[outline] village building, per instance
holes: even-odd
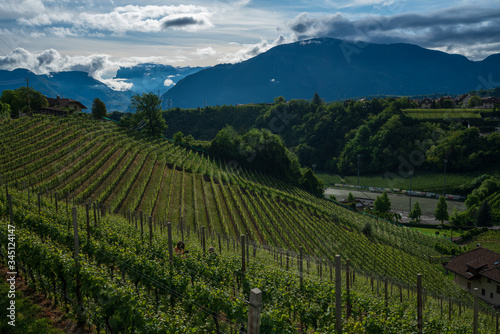
[[[433,100],[432,100],[428,98],[424,98],[420,103],[419,107],[423,109],[431,109],[433,105]]]
[[[55,98],[47,98],[49,105],[48,107],[42,108],[37,112],[40,113],[50,115],[56,115],[60,116],[74,113],[79,113],[83,111],[83,109],[87,109],[83,104],[78,101],[72,99],[66,98],[60,98],[60,95]]]
[[[478,297],[488,303],[498,306],[500,306],[500,254],[490,250],[483,248],[479,244],[478,248],[468,251],[453,258],[445,267],[454,274],[454,282],[473,294],[475,288],[478,288]]]

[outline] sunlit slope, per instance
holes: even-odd
[[[303,247],[305,254],[321,257],[330,262],[337,253],[348,259],[357,270],[384,277],[390,277],[401,282],[414,282],[417,273],[423,274],[425,284],[429,289],[447,294],[456,293],[456,288],[443,275],[439,266],[430,264],[427,259],[438,254],[434,249],[436,243],[448,248],[448,241],[430,236],[347,210],[323,199],[318,198],[291,184],[254,170],[232,170],[225,163],[196,150],[187,149],[164,139],[145,138],[136,132],[120,128],[114,124],[83,118],[55,118],[46,115],[3,122],[0,126],[0,173],[3,182],[18,188],[28,186],[38,192],[51,193],[64,202],[67,197],[79,203],[98,201],[117,213],[136,212],[141,211],[154,219],[167,220],[193,230],[205,226],[208,231],[236,236],[244,234],[254,241],[293,251]],[[358,231],[367,223],[372,225],[372,235],[368,237]]]

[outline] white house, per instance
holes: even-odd
[[[477,287],[479,292],[479,298],[493,305],[500,306],[500,254],[490,250],[480,247],[459,255],[453,258],[446,266],[447,269],[454,273],[455,277],[454,282],[471,292]]]

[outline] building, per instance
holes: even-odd
[[[500,254],[490,250],[478,246],[477,248],[454,257],[445,267],[455,275],[454,282],[473,293],[474,288],[478,288],[479,298],[493,305],[500,306]]]
[[[423,109],[431,109],[433,106],[433,100],[432,100],[428,98],[424,98],[420,103],[419,107]]]
[[[481,99],[482,105],[480,106],[479,107],[483,109],[492,109],[496,106],[494,105],[500,105],[500,98],[492,97],[486,97],[488,98],[483,98]]]
[[[66,98],[61,99],[58,95],[56,99],[52,98],[47,98],[49,105],[48,107],[40,109],[38,112],[40,113],[52,115],[64,115],[68,113],[77,113],[82,112],[83,109],[87,109],[83,104],[78,101],[72,99]]]

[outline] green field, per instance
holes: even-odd
[[[491,230],[477,237],[472,241],[475,245],[475,243],[480,243],[483,247],[494,251],[500,253],[500,230]]]
[[[407,113],[411,117],[415,119],[426,120],[459,119],[481,119],[483,114],[493,113],[493,109],[486,109],[464,108],[457,108],[455,109],[404,109],[403,112]]]
[[[417,170],[413,176],[411,182],[411,189],[416,191],[442,193],[444,180],[443,173],[419,172]],[[359,180],[359,185],[368,187],[391,188],[410,190],[410,177],[398,177],[396,174],[386,178],[382,175],[376,175],[366,176],[360,175]],[[471,181],[483,173],[446,173],[446,194],[452,194],[457,193],[460,187],[464,185],[468,185]],[[327,186],[337,183],[357,185],[357,176],[349,176],[343,177],[323,172],[316,172],[317,176],[324,181]]]
[[[6,191],[13,196],[13,223],[16,227],[17,258],[34,271],[38,282],[46,281],[68,291],[76,301],[74,275],[77,268],[71,257],[74,243],[69,203],[75,203],[81,238],[81,278],[85,307],[95,313],[95,319],[88,319],[93,325],[110,326],[114,332],[137,332],[150,333],[191,328],[195,332],[213,332],[219,323],[225,332],[240,326],[247,316],[249,288],[258,287],[264,292],[263,332],[285,333],[297,331],[313,332],[315,327],[330,333],[334,324],[332,286],[326,283],[336,254],[341,255],[343,265],[355,269],[360,283],[352,298],[357,314],[364,314],[364,320],[354,317],[344,323],[359,323],[360,327],[380,326],[381,331],[411,332],[416,329],[413,310],[403,316],[395,294],[387,318],[369,318],[367,314],[382,314],[383,300],[369,286],[370,277],[389,279],[393,284],[414,287],[417,273],[422,275],[425,289],[430,294],[428,304],[429,333],[442,333],[458,327],[464,333],[471,323],[470,312],[449,324],[439,317],[437,295],[471,306],[471,298],[446,278],[441,268],[427,260],[438,255],[435,245],[450,248],[449,241],[351,211],[259,171],[233,168],[218,159],[161,139],[152,139],[109,123],[79,117],[59,118],[39,116],[0,123],[0,174],[3,178],[0,192],[1,248],[5,251],[10,213],[7,208]],[[169,259],[165,221],[174,227],[174,240],[186,239],[190,253],[187,258]],[[242,277],[237,241],[243,234],[258,254],[255,261],[249,261],[247,276]],[[225,250],[217,261],[203,253],[198,238],[204,230],[208,237],[207,244],[219,248],[219,235]],[[304,269],[309,275],[302,289],[298,287],[297,269],[286,271],[287,260],[296,269],[299,249],[304,251]],[[94,224],[86,224],[85,203],[96,204],[98,211],[115,213],[101,218],[90,209],[90,216]],[[491,317],[483,313],[482,330],[488,332]],[[368,236],[359,231],[366,225],[372,226]]]

